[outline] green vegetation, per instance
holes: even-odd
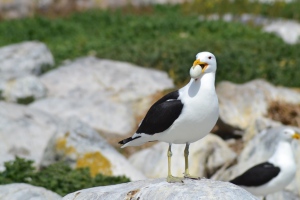
[[[142,10],[128,9],[109,11],[102,11],[98,10],[75,14],[62,18],[51,19],[44,17],[0,22],[0,46],[27,40],[38,40],[46,43],[54,55],[57,65],[61,64],[63,60],[89,55],[95,55],[99,57],[130,62],[147,67],[161,69],[169,73],[178,86],[188,80],[188,71],[194,60],[197,52],[202,51],[209,51],[217,55],[218,63],[217,81],[228,80],[241,83],[258,78],[264,78],[275,84],[290,86],[300,86],[300,69],[300,58],[299,54],[300,44],[294,45],[287,45],[279,38],[272,34],[262,33],[259,29],[236,23],[229,23],[218,21],[199,22],[197,13],[187,12],[188,7],[170,6],[156,6],[144,8]]]
[[[34,102],[35,99],[34,96],[29,96],[22,98],[18,98],[17,101],[18,104],[28,105],[29,104],[33,102]]]
[[[32,165],[34,161],[26,160],[18,157],[13,161],[5,163],[5,171],[0,172],[0,184],[19,183],[26,183],[37,186],[41,186],[53,191],[61,195],[65,195],[72,192],[82,189],[87,188],[98,186],[111,185],[120,183],[129,182],[130,180],[123,176],[113,177],[100,174],[96,175],[93,179],[91,176],[88,168],[84,168],[72,170],[69,166],[61,162],[56,163],[49,166],[37,172]]]

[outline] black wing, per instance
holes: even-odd
[[[152,105],[139,127],[136,133],[143,133],[151,135],[162,132],[168,129],[179,116],[183,108],[183,105],[181,101],[182,100],[178,100],[179,94],[178,90],[177,90],[166,95],[160,99],[154,104]]]
[[[255,186],[259,186],[264,184],[268,182],[274,178],[279,174],[280,170],[280,168],[275,166],[272,163],[266,162],[259,164],[249,169],[241,175],[230,181],[231,183],[242,186],[250,186],[248,187]]]

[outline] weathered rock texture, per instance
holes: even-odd
[[[61,200],[62,198],[57,194],[42,187],[38,187],[27,184],[17,183],[13,183],[15,184],[0,185],[0,199],[3,200]]]
[[[292,104],[300,104],[300,92],[283,87],[276,87],[267,82],[263,80],[254,80],[243,84],[236,84],[226,81],[220,82],[217,86],[216,90],[218,95],[220,107],[220,118],[224,123],[236,128],[244,130],[255,120],[260,117],[263,117],[267,115],[267,110],[269,106],[272,101],[284,102]]]
[[[139,114],[149,108],[151,101],[144,101],[144,99],[151,99],[151,96],[163,90],[174,87],[172,80],[168,77],[167,73],[151,69],[142,68],[129,63],[98,59],[93,57],[85,57],[75,61],[45,74],[40,79],[47,89],[49,98],[34,102],[31,106],[65,119],[71,116],[76,116],[97,130],[107,133],[112,133],[124,135],[132,132],[135,126],[135,115]]]
[[[204,138],[190,145],[189,164],[190,164],[189,169],[191,174],[195,176],[204,177],[209,177],[221,168],[222,166],[230,164],[236,157],[236,155],[227,145],[220,137],[210,134]],[[134,166],[145,174],[149,178],[154,178],[165,177],[167,174],[167,155],[168,143],[159,143],[151,147],[138,152],[132,155],[129,160]],[[172,147],[172,174],[176,176],[182,176],[184,171],[184,151],[185,145],[177,145],[173,144]]]
[[[32,74],[33,75],[38,75],[42,73],[44,69],[50,66],[54,66],[54,60],[52,55],[46,45],[40,42],[31,42],[27,41],[29,42],[24,42],[10,45],[0,48],[0,79],[1,81],[24,76]]]
[[[208,179],[196,180],[185,179],[183,183],[168,183],[163,179],[156,179],[152,180],[148,180],[133,182],[122,184],[110,186],[101,187],[97,187],[83,190],[72,193],[64,197],[63,200],[99,200],[97,199],[106,200],[120,200],[127,199],[156,200],[180,200],[187,199],[210,200],[231,200],[235,199],[246,200],[255,200],[256,198],[252,195],[243,189],[230,183],[217,181],[213,181]]]
[[[41,82],[36,76],[29,75],[27,76],[22,77],[15,79],[11,79],[5,82],[2,94],[2,97],[5,101],[10,102],[14,102],[26,104],[26,103],[30,103],[35,100],[45,97],[47,92],[45,87]]]
[[[62,159],[72,167],[76,168],[89,167],[92,177],[98,173],[117,176],[120,175],[124,175],[128,177],[132,180],[140,180],[145,179],[145,176],[131,165],[124,156],[119,153],[112,147],[94,130],[86,124],[75,118],[70,118],[63,123],[58,129],[56,133],[51,140],[48,145],[43,158],[42,165],[45,166]]]
[[[41,160],[44,151],[47,145],[49,140],[56,131],[58,124],[55,118],[50,115],[39,110],[34,109],[19,105],[10,103],[0,102],[0,139],[1,143],[0,148],[0,170],[4,169],[3,168],[4,161],[14,160],[15,156],[23,157],[34,161],[36,166],[38,166]]]

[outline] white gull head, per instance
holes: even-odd
[[[190,70],[190,74],[191,78],[197,79],[202,77],[204,74],[209,73],[215,73],[217,68],[217,63],[216,58],[212,53],[208,52],[201,52],[196,55],[196,59],[193,64],[193,65]]]
[[[288,128],[284,129],[281,133],[280,131],[280,141],[283,141],[292,142],[293,139],[298,139],[299,141],[300,137],[300,134],[295,131],[294,130],[290,128]]]

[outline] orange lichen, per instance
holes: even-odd
[[[72,146],[67,146],[67,138],[69,135],[69,133],[67,132],[64,137],[60,138],[59,137],[56,141],[56,149],[63,152],[64,154],[69,155],[73,153],[76,153],[76,149]]]
[[[82,157],[77,159],[76,168],[80,168],[89,167],[91,174],[92,177],[96,176],[99,173],[106,175],[112,175],[111,164],[109,160],[99,152],[89,152],[91,153],[87,153]]]

